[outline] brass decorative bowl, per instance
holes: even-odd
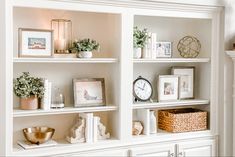
[[[38,144],[38,145],[46,142],[50,140],[54,134],[55,130],[55,129],[47,127],[34,127],[30,128],[25,128],[23,129],[23,133],[25,137],[27,140],[28,141],[33,144]]]

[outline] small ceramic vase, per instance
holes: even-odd
[[[133,58],[137,59],[141,58],[142,54],[142,49],[140,48],[134,48],[133,51]]]
[[[78,57],[81,58],[92,58],[92,52],[90,51],[82,51],[78,53]]]
[[[156,121],[155,111],[150,111],[150,133],[152,134],[157,133],[157,127],[156,124],[157,126]]]

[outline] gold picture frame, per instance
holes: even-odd
[[[54,49],[53,34],[53,30],[39,29],[23,28],[19,28],[18,31],[18,57],[32,57],[32,58],[36,57],[45,58],[49,58],[53,56]]]

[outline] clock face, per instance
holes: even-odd
[[[145,79],[140,77],[141,78],[136,79],[134,82],[133,89],[135,98],[138,100],[142,101],[146,101],[150,99],[152,95],[152,87],[149,81]]]

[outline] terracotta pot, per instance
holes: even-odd
[[[39,105],[38,104],[38,98],[36,96],[32,96],[28,98],[20,98],[20,108],[24,110],[34,110],[38,109]]]

